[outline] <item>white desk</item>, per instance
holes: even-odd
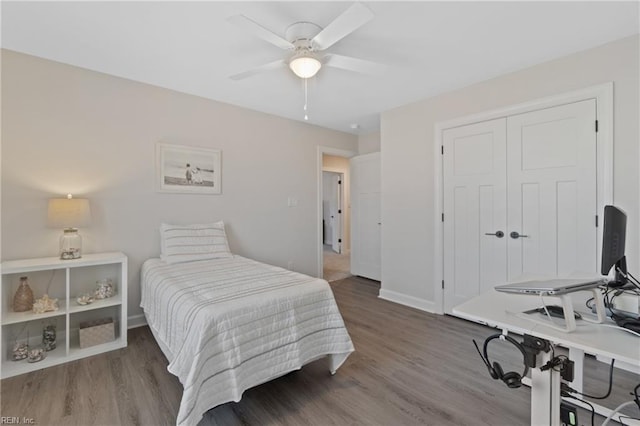
[[[542,306],[539,296],[508,294],[491,290],[454,308],[453,313],[457,316],[503,330],[503,332],[513,332],[519,334],[528,334],[568,348],[570,351],[569,358],[575,361],[575,378],[570,387],[582,391],[582,361],[585,353],[611,358],[634,365],[640,365],[640,338],[624,331],[578,320],[576,330],[568,333],[527,320],[513,314]],[[531,371],[531,425],[547,425],[560,425],[560,374],[552,370],[543,372],[534,367]],[[550,353],[541,353],[537,360],[537,368],[550,360]],[[556,303],[551,299],[544,299],[549,304]]]

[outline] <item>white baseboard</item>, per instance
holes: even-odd
[[[128,329],[130,329],[145,326],[147,325],[146,318],[143,313],[138,315],[136,315],[128,317]]]
[[[432,313],[438,313],[438,309],[436,307],[434,302],[412,296],[407,295],[389,290],[381,289],[379,294],[379,298],[407,306],[424,311]]]

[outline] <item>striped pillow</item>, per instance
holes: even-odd
[[[174,263],[208,259],[232,257],[228,244],[223,221],[207,224],[180,225],[162,224],[160,228],[161,240],[161,260],[170,263]]]

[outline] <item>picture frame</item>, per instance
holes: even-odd
[[[157,143],[156,148],[157,191],[171,193],[214,194],[221,194],[221,150],[215,149],[178,145],[166,143]]]

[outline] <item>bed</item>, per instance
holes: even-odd
[[[179,378],[184,390],[176,422],[179,425],[195,425],[209,409],[224,403],[240,400],[245,390],[293,371],[314,360],[327,357],[330,371],[333,375],[354,349],[330,288],[326,281],[228,253],[221,257],[175,262],[159,259],[148,259],[143,265],[141,273],[141,304],[152,333],[169,362],[168,370]]]

